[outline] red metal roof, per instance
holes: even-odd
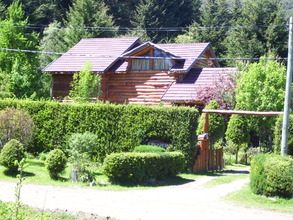
[[[93,38],[83,39],[74,46],[63,55],[59,58],[54,61],[46,67],[43,71],[46,72],[79,72],[83,66],[84,67],[86,62],[92,62],[92,72],[103,72],[107,69],[111,67],[120,55],[138,45],[141,44],[139,37],[130,37],[126,38]]]
[[[196,102],[200,102],[197,97],[197,90],[204,87],[214,87],[216,81],[223,79],[228,79],[229,75],[236,71],[236,68],[196,68],[189,71],[188,73],[181,82],[174,83],[168,88],[163,96],[162,95],[161,101],[169,101],[174,102],[179,101],[192,102],[190,101]]]

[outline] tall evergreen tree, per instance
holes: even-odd
[[[168,41],[176,36],[180,34],[180,27],[185,27],[191,24],[196,17],[199,4],[199,0],[142,0],[140,4],[137,7],[133,24],[137,27],[141,29],[147,29],[147,34],[150,39],[155,42]],[[179,30],[174,30],[169,27],[178,27]],[[169,28],[169,30],[164,30],[164,28]],[[154,28],[156,30],[151,30]]]
[[[200,12],[201,16],[198,22],[196,21],[191,25],[189,27],[189,31],[183,35],[179,36],[176,40],[178,43],[183,42],[211,42],[213,48],[217,56],[221,56],[225,52],[225,48],[223,44],[227,30],[226,26],[230,25],[231,16],[227,2],[222,0],[204,0],[201,9],[200,7]]]
[[[108,9],[106,5],[102,2],[98,2],[93,0],[75,0],[69,10],[63,22],[66,27],[61,27],[61,23],[56,21],[52,22],[44,31],[44,36],[41,42],[41,49],[45,51],[60,52],[65,52],[73,46],[83,38],[100,37],[110,37],[116,34],[114,27],[113,17],[108,14]],[[58,56],[57,55],[43,54],[41,59],[42,61],[42,68]],[[106,29],[110,27],[110,30]]]
[[[243,3],[240,15],[232,24],[233,28],[228,31],[227,36],[225,40],[225,44],[227,48],[227,57],[258,57],[272,53],[281,56],[286,56],[286,47],[287,33],[285,25],[285,15],[279,0],[245,0]]]
[[[122,27],[128,27],[133,26],[131,22],[133,20],[134,16],[134,12],[137,6],[140,2],[141,1],[135,0],[122,0],[124,1],[118,0],[104,0],[104,1],[109,8],[109,13],[112,14],[114,19],[115,25]]]

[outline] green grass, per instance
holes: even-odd
[[[208,172],[196,174],[192,173],[184,173],[177,176],[153,183],[148,183],[139,185],[130,183],[122,184],[110,183],[109,179],[104,175],[98,167],[94,167],[93,169],[96,179],[97,186],[92,187],[99,189],[117,191],[130,190],[128,189],[135,190],[147,189],[151,188],[174,185],[179,185],[187,183],[206,176],[215,176],[220,175],[224,173],[243,168],[245,166],[234,165],[228,167],[228,170],[220,171],[216,172]],[[50,178],[46,169],[44,161],[39,159],[33,158],[27,159],[28,166],[25,170],[24,175],[26,178],[24,184],[32,184],[49,185],[65,187],[72,186],[88,187],[89,183],[76,182],[72,182],[69,178],[71,170],[70,165],[66,170],[62,176],[58,180],[54,180]],[[10,173],[2,166],[0,166],[0,181],[10,181],[17,182],[16,174]]]
[[[78,219],[74,216],[60,212],[53,213],[43,212],[36,210],[25,205],[21,206],[17,219],[26,219],[45,220],[76,220]],[[14,203],[9,202],[5,203],[0,201],[0,219],[15,219],[14,207]]]
[[[218,186],[218,185],[227,184],[237,180],[249,178],[248,174],[240,174],[238,175],[223,175],[215,178],[209,181],[205,184],[205,187],[210,188]]]
[[[225,200],[240,205],[247,207],[263,208],[268,209],[273,211],[284,212],[288,213],[293,214],[293,198],[289,199],[279,198],[280,197],[269,198],[264,196],[253,194],[248,185],[242,189],[238,191],[229,193],[229,194],[224,197]]]

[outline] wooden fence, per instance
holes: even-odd
[[[208,149],[208,141],[201,141],[201,143],[198,147],[198,154],[196,155],[195,162],[193,168],[193,172],[205,172],[211,170],[211,171],[224,169],[223,168],[224,164],[223,155],[223,149]]]

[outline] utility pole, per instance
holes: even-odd
[[[288,135],[289,119],[290,113],[291,93],[292,81],[293,67],[292,69],[293,61],[293,18],[291,15],[289,22],[289,30],[288,51],[288,60],[287,67],[286,88],[285,93],[284,110],[283,121],[282,132],[281,151],[281,155],[283,156],[287,155],[288,145]]]

